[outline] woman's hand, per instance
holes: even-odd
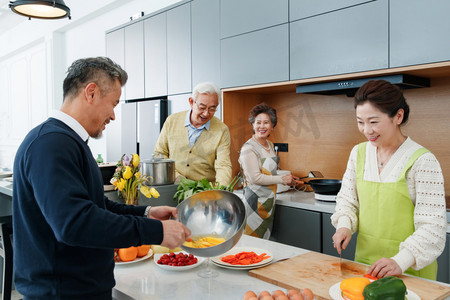
[[[346,249],[347,246],[351,239],[351,231],[347,228],[339,228],[333,236],[332,238],[333,240],[333,245],[339,254],[341,254],[341,251]]]
[[[402,274],[402,271],[399,265],[392,259],[383,257],[376,261],[369,269],[367,273],[370,275],[375,276],[373,277],[381,278],[389,276],[398,276]]]
[[[290,186],[294,186],[300,183],[299,180],[299,178],[293,175],[289,174],[282,177],[282,179],[285,183],[285,184]]]

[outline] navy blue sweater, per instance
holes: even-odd
[[[14,163],[13,210],[15,287],[27,299],[111,299],[111,290],[115,284],[113,272],[114,266],[114,249],[145,244],[161,244],[163,237],[162,222],[142,217],[145,210],[145,206],[130,206],[110,201],[104,196],[103,183],[100,171],[87,144],[71,129],[61,121],[51,118],[29,132],[17,152]]]

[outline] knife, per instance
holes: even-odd
[[[341,253],[339,255],[339,270],[341,275],[343,274],[342,269],[342,247],[341,249]]]

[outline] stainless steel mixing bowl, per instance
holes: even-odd
[[[181,202],[178,206],[178,220],[191,230],[191,237],[194,239],[208,236],[221,237],[225,239],[223,243],[206,248],[193,248],[182,245],[181,248],[187,252],[200,257],[211,257],[223,254],[234,246],[238,242],[242,235],[246,224],[246,216],[245,207],[241,199],[233,193],[221,190],[209,190],[195,194]]]

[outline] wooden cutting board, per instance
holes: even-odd
[[[339,258],[315,252],[309,252],[301,255],[260,268],[249,271],[249,275],[278,286],[288,289],[301,289],[308,288],[312,290],[317,299],[330,299],[329,292],[330,287],[346,278],[357,277],[363,276],[370,266],[343,259],[342,275],[339,270]],[[422,300],[433,299],[444,299],[450,295],[450,287],[415,277],[405,276],[400,276],[407,288],[420,296]]]

